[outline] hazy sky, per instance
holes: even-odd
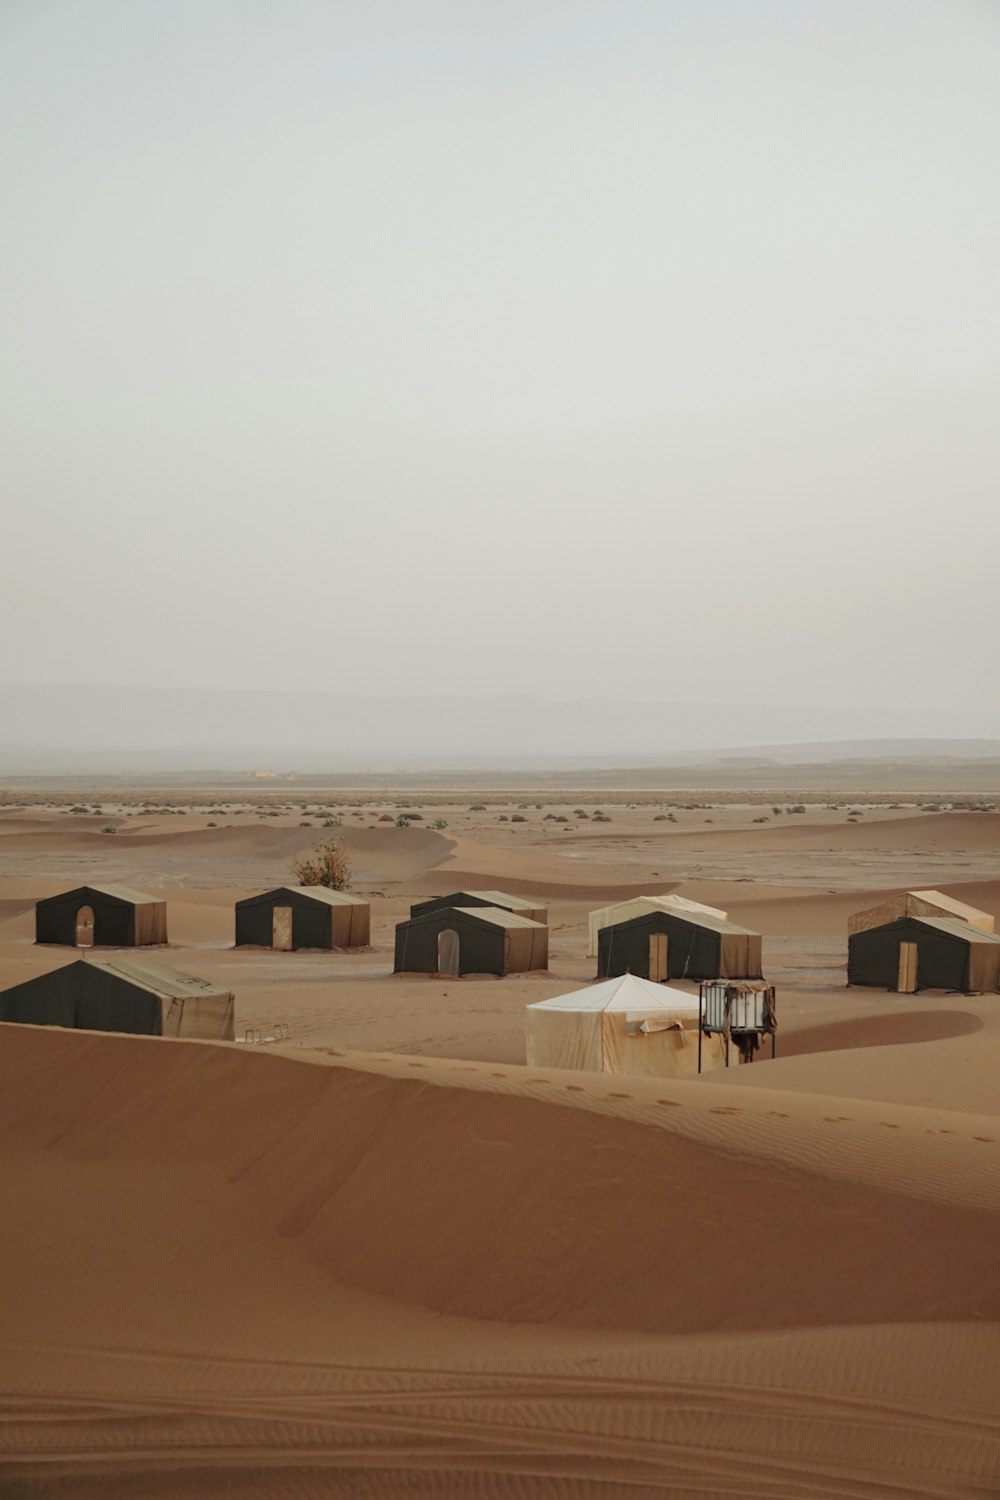
[[[977,707],[996,689],[1000,628],[1000,7],[992,0],[62,0],[4,0],[0,15],[3,540],[0,585],[0,680],[571,696]]]

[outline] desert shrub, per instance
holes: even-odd
[[[475,804],[469,806],[469,811],[474,812],[482,812],[487,810],[487,809],[485,804]]]
[[[798,804],[789,807],[788,812],[792,814],[804,814],[806,811],[806,806],[802,804]]]
[[[335,838],[315,843],[310,850],[292,859],[289,864],[302,886],[322,886],[334,890],[345,890],[350,888],[351,872],[348,857],[341,840]]]
[[[391,814],[386,813],[379,816],[378,821],[383,822],[387,822],[392,823],[397,820],[394,820]]]
[[[536,801],[534,805],[536,810],[542,810],[544,803]]]
[[[106,825],[100,830],[102,834],[112,835],[117,834],[118,830],[116,826],[112,825]]]
[[[442,817],[434,818],[432,827],[440,831],[448,827],[448,820]]]
[[[773,806],[772,811],[773,815],[777,816],[781,814],[783,810],[780,806]]]
[[[400,814],[395,818],[394,823],[397,828],[406,828],[410,826],[410,819],[408,815],[404,814]]]
[[[334,815],[328,815],[323,820],[322,827],[338,827],[342,826],[342,817]]]
[[[511,817],[511,822],[516,823],[525,823],[529,820],[521,813],[514,813]]]

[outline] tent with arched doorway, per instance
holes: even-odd
[[[503,975],[545,969],[548,963],[548,928],[544,925],[500,908],[479,907],[436,909],[398,924],[396,928],[394,971],[451,974],[477,973]]]
[[[72,946],[129,947],[167,944],[167,908],[165,901],[124,885],[86,885],[36,902],[36,943]]]
[[[698,1073],[699,996],[626,974],[526,1006],[526,1049],[528,1066],[659,1077],[689,1076]],[[702,1069],[711,1069],[725,1064],[724,1042],[722,1036],[702,1036]]]

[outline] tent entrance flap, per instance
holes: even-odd
[[[76,947],[89,947],[94,945],[94,912],[92,906],[84,905],[79,908],[76,914]]]
[[[437,969],[440,974],[460,975],[460,940],[458,930],[451,928],[445,928],[438,934],[437,945]]]
[[[917,967],[918,945],[914,942],[901,942],[899,946],[897,989],[900,993],[915,993],[917,986]]]
[[[664,932],[652,932],[649,936],[648,963],[648,977],[650,981],[659,983],[665,981],[668,977],[668,935]]]
[[[279,951],[291,951],[293,944],[292,928],[293,920],[293,912],[291,906],[274,906],[272,913],[272,947]]]

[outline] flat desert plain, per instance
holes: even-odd
[[[704,806],[658,803],[654,792],[480,799],[462,791],[312,799],[312,794],[192,798],[169,812],[154,798],[53,798],[0,808],[0,984],[8,985],[72,960],[73,952],[33,945],[33,901],[85,881],[126,883],[168,898],[170,946],[154,956],[236,991],[237,1030],[289,1028],[281,1045],[235,1045],[4,1026],[0,1030],[0,1375],[4,1496],[172,1500],[481,1497],[485,1500],[966,1497],[1000,1494],[1000,996],[846,988],[846,916],[898,889],[935,887],[1000,917],[1000,813],[864,804],[859,816],[824,802],[794,814],[731,799]],[[673,891],[719,907],[764,935],[765,972],[778,989],[778,1057],[680,1082],[580,1074],[524,1066],[524,1005],[592,980],[586,918],[590,908],[646,891]],[[550,972],[528,978],[447,980],[392,974],[393,929],[414,900],[471,886],[535,895],[550,908]],[[333,833],[348,845],[356,891],[372,900],[371,951],[337,954],[233,950],[233,901],[291,879],[288,859]],[[391,821],[401,809],[422,814],[407,828]]]

